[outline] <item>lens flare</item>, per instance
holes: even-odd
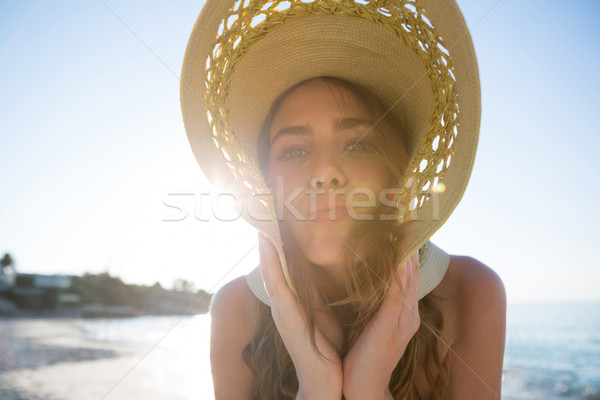
[[[432,188],[432,192],[437,193],[441,193],[445,192],[446,188],[446,185],[443,183],[439,183]]]

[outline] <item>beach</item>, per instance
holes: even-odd
[[[16,318],[0,320],[0,400],[38,399],[64,400],[167,399],[214,399],[210,372],[209,353],[210,319],[208,315],[191,316],[157,316],[103,319]],[[556,304],[513,305],[508,308],[506,351],[503,370],[502,399],[511,400],[600,400],[600,303]]]
[[[213,399],[207,350],[204,334],[208,320],[207,316],[194,317],[157,317],[132,319],[98,320],[56,319],[4,319],[0,323],[0,398],[4,400],[39,399],[79,399],[83,400],[118,399]]]

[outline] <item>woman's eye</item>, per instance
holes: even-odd
[[[280,159],[292,159],[300,157],[304,155],[305,155],[306,152],[307,151],[301,148],[291,148],[289,149],[285,149],[281,152]]]
[[[347,144],[346,149],[348,151],[354,151],[363,152],[369,150],[370,146],[369,145],[366,141],[358,139],[359,140],[354,140]]]

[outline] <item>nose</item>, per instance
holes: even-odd
[[[328,155],[322,154],[316,161],[311,179],[311,188],[316,189],[327,189],[344,187],[346,184],[346,177],[343,169],[338,160]]]

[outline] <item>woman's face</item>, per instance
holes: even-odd
[[[375,129],[370,129],[374,121],[357,98],[347,89],[316,79],[302,84],[286,96],[274,115],[269,132],[270,147],[267,180],[274,194],[279,212],[308,261],[323,267],[329,272],[341,272],[339,263],[345,240],[353,224],[359,219],[366,219],[373,214],[375,203],[380,201],[380,194],[383,189],[391,187],[393,178],[377,155],[374,141],[378,134]]]

